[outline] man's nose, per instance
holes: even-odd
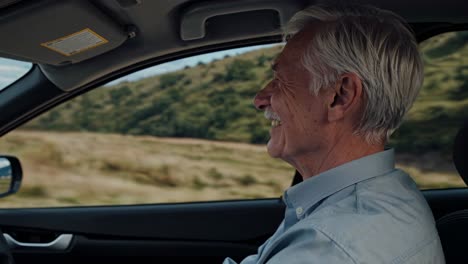
[[[266,88],[264,88],[255,95],[253,103],[258,110],[263,110],[270,105],[270,101],[271,95]]]
[[[264,110],[269,106],[270,106],[271,93],[270,88],[271,83],[270,82],[267,86],[258,92],[256,96],[255,94],[254,102],[255,108],[257,108],[259,110]]]

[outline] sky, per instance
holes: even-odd
[[[0,158],[0,168],[1,168],[5,167],[10,166],[10,161],[8,161],[8,160],[4,158]]]

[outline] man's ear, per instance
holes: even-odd
[[[333,87],[332,93],[329,97],[328,112],[328,121],[332,122],[336,121],[352,116],[361,104],[362,100],[362,83],[360,78],[356,74],[352,73],[345,73],[340,76]]]

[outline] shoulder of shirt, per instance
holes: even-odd
[[[327,256],[331,257],[339,254],[343,257],[349,260],[345,263],[352,263],[356,264],[361,262],[357,260],[350,254],[348,249],[344,247],[340,240],[335,237],[333,233],[321,229],[320,227],[312,225],[296,224],[290,228],[277,239],[272,242],[270,249],[273,252],[277,250],[279,251],[286,247],[290,248],[294,245],[299,245],[302,251],[305,244],[306,245],[312,247],[320,252],[320,259],[323,263],[327,261]],[[316,245],[318,236],[323,243],[323,239],[330,242],[326,249],[317,249],[323,244],[320,242]],[[293,259],[289,262],[292,263]]]
[[[421,195],[417,189],[409,190],[406,181],[407,174],[399,173],[391,176],[360,183],[350,187],[349,194],[339,198],[334,202],[320,207],[288,230],[294,232],[294,229],[314,231],[320,233],[329,239],[356,263],[361,263],[362,254],[372,248],[377,249],[409,238],[411,241],[405,240],[414,248],[407,248],[403,245],[388,251],[388,258],[398,258],[421,247],[430,240],[437,238],[435,227],[430,210],[421,199]],[[374,243],[368,244],[359,242],[359,238],[363,239],[365,235],[365,239]],[[407,232],[421,234],[407,238]],[[372,186],[383,186],[376,191]],[[387,230],[390,234],[383,234],[382,230]],[[393,193],[385,192],[385,187]],[[390,179],[393,177],[401,177],[401,179]],[[384,235],[386,239],[382,239],[382,235]],[[385,181],[390,182],[387,186]]]

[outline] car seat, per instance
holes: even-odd
[[[456,211],[446,215],[437,220],[437,227],[442,244],[445,257],[447,264],[456,263],[468,263],[468,253],[467,249],[468,235],[468,209]],[[467,186],[468,184],[468,163],[465,161],[468,153],[468,121],[458,133],[455,139],[453,150],[453,158],[455,166],[460,175]]]

